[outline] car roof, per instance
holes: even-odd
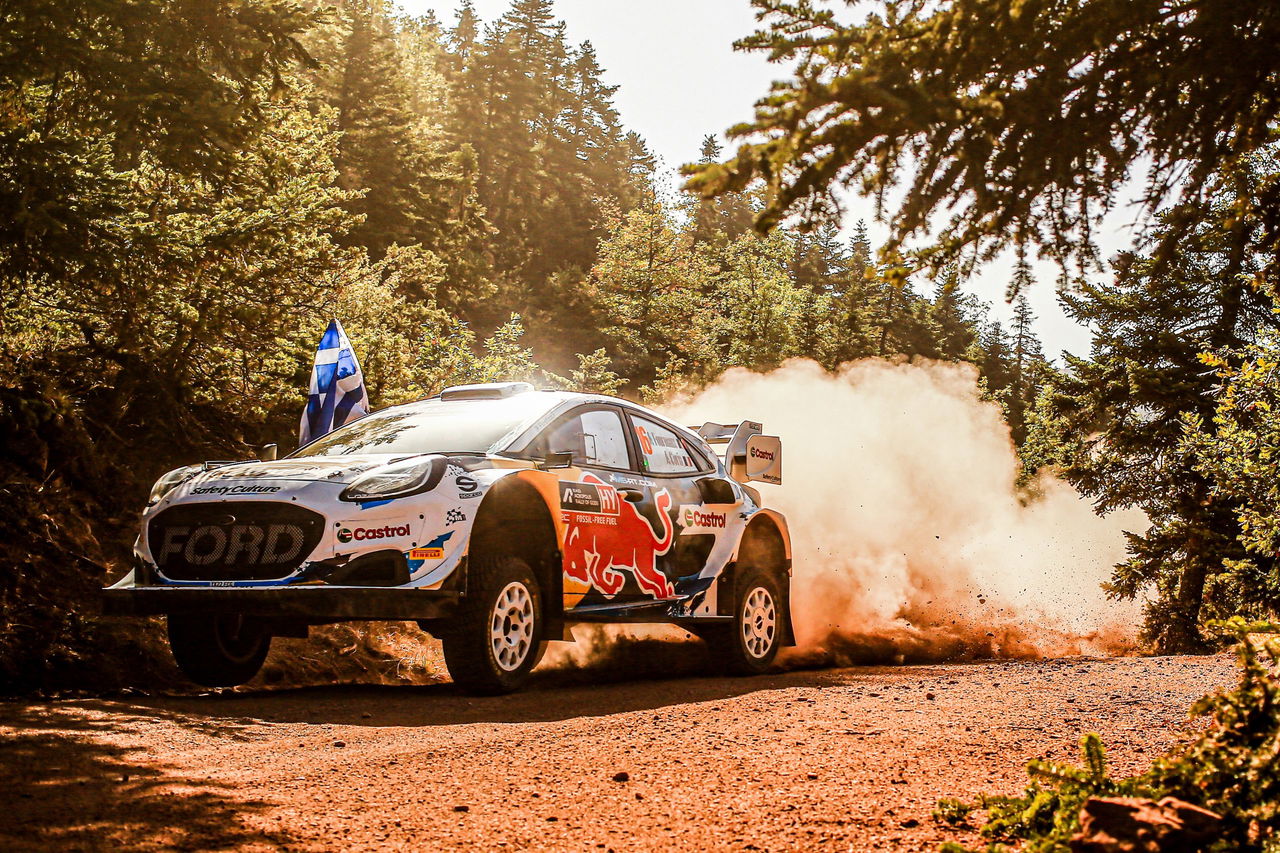
[[[656,420],[679,431],[681,435],[705,446],[705,440],[694,431],[663,415],[637,403],[617,397],[596,393],[587,393],[557,390],[533,390],[519,393],[501,399],[525,398],[536,393],[546,401],[542,414],[531,418],[503,444],[509,444],[517,438],[528,434],[529,430],[543,426],[545,421],[576,405],[596,404],[615,405]],[[476,399],[444,400],[438,395],[399,405],[407,407],[430,401],[449,403],[473,403]]]

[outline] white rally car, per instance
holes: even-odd
[[[135,570],[105,592],[108,613],[166,615],[173,654],[187,676],[206,686],[240,685],[259,671],[273,636],[305,636],[309,626],[348,620],[414,620],[442,641],[448,671],[459,685],[477,692],[512,691],[526,679],[548,641],[571,640],[570,625],[585,622],[667,622],[687,627],[712,645],[715,658],[733,672],[761,673],[792,636],[789,613],[791,554],[787,522],[747,482],[781,483],[781,444],[753,422],[687,429],[635,404],[606,396],[535,390],[524,382],[453,387],[428,400],[382,409],[323,436],[281,460],[198,464],[165,474],[154,486],[137,541]]]

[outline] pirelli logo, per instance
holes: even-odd
[[[410,560],[436,560],[443,559],[444,555],[444,549],[439,547],[412,548],[409,553]]]

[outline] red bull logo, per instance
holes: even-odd
[[[565,522],[564,569],[566,576],[591,585],[609,599],[621,591],[626,581],[625,571],[631,574],[642,591],[656,599],[674,598],[674,589],[667,577],[657,568],[657,558],[670,550],[674,537],[673,527],[669,513],[673,500],[664,488],[654,497],[662,529],[656,533],[650,522],[629,502],[619,500],[616,490],[588,474],[584,483],[561,483],[563,517]],[[584,499],[582,492],[596,493]]]

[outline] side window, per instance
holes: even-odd
[[[640,463],[642,472],[656,474],[696,474],[702,466],[689,452],[682,439],[672,431],[648,419],[632,415],[631,419],[641,455]]]
[[[548,439],[547,452],[571,452],[575,462],[606,467],[625,469],[630,466],[623,424],[619,414],[613,410],[599,409],[575,413],[553,428]]]

